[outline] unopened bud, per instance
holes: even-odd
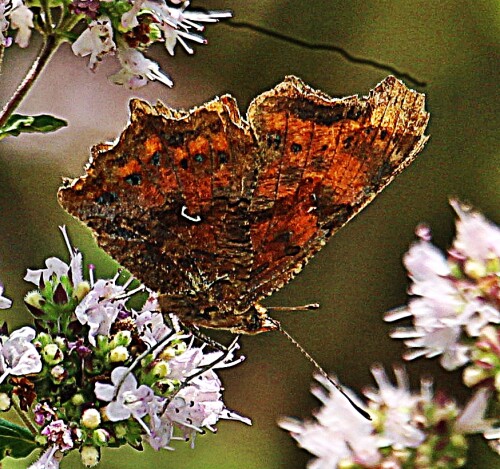
[[[81,458],[82,464],[88,467],[92,467],[98,464],[100,459],[100,453],[98,449],[92,446],[84,446],[81,450]]]
[[[90,408],[85,410],[81,418],[81,422],[84,427],[91,429],[97,428],[100,425],[101,421],[101,416],[98,410],[93,408]]]
[[[109,356],[109,361],[113,363],[122,362],[126,361],[129,357],[129,353],[126,347],[122,346],[118,346],[110,351]]]
[[[64,358],[64,354],[54,342],[45,346],[42,351],[42,355],[46,363],[50,365],[55,365],[61,362]]]
[[[0,411],[6,411],[10,409],[11,404],[11,400],[8,394],[3,392],[1,393],[0,394]]]

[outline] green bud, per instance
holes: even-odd
[[[116,333],[110,343],[110,347],[125,346],[129,346],[132,340],[131,331],[125,330]]]
[[[83,394],[79,393],[77,393],[71,398],[71,402],[74,406],[78,406],[83,405],[86,401],[86,400]]]
[[[74,297],[80,301],[88,294],[91,288],[89,282],[85,281],[83,281],[74,287],[73,293],[73,297]]]
[[[109,432],[106,430],[101,428],[94,430],[94,431],[92,435],[93,442],[98,446],[106,446],[109,441],[110,437]]]
[[[33,316],[40,317],[44,315],[43,307],[45,303],[45,299],[42,296],[38,290],[34,290],[28,293],[27,293],[24,299],[25,304]]]
[[[52,336],[49,334],[44,332],[40,332],[35,338],[33,342],[35,346],[39,346],[40,348],[44,348],[47,344],[52,344],[53,342]]]
[[[65,358],[63,353],[56,344],[52,343],[53,344],[47,344],[42,350],[42,356],[45,362],[50,365],[55,365],[59,363]]]
[[[122,362],[126,361],[129,357],[129,353],[127,348],[123,346],[118,346],[110,351],[109,354],[109,358],[110,362],[115,363]]]
[[[117,438],[121,439],[127,436],[128,430],[127,425],[126,425],[122,423],[119,423],[114,425],[115,434]]]
[[[169,373],[169,367],[167,362],[162,360],[161,360],[153,366],[151,372],[156,379],[161,379],[166,377]]]

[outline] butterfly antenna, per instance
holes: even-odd
[[[348,401],[355,410],[368,420],[371,420],[369,413],[356,404],[346,393],[342,388],[340,384],[330,377],[313,357],[291,336],[287,331],[282,328],[281,324],[277,321],[275,321],[276,326],[278,327],[278,331],[286,337],[290,342],[296,346],[307,359],[311,362],[315,369],[335,387]]]

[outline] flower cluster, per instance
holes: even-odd
[[[290,418],[281,419],[280,425],[290,432],[299,445],[317,457],[308,466],[315,469],[378,467],[388,469],[461,467],[466,463],[467,434],[482,433],[494,451],[500,454],[500,418],[498,414],[500,385],[500,229],[478,213],[467,208],[456,201],[450,201],[458,216],[457,235],[446,257],[431,242],[430,228],[421,224],[416,231],[420,240],[411,246],[404,259],[412,283],[408,292],[413,295],[407,306],[392,311],[385,315],[387,322],[409,317],[413,318],[413,327],[396,329],[390,336],[404,339],[410,350],[403,357],[408,360],[421,356],[432,357],[441,355],[441,364],[447,371],[466,365],[463,376],[465,385],[475,388],[475,393],[463,410],[443,392],[433,394],[431,380],[422,380],[420,393],[411,392],[405,370],[395,367],[397,386],[392,385],[381,367],[376,365],[371,369],[379,389],[366,389],[365,394],[372,421],[363,419],[329,381],[320,376],[318,380],[328,392],[316,387],[312,392],[324,404],[313,421],[301,421]],[[492,418],[485,418],[489,410]]]
[[[13,42],[9,34],[9,28],[18,30],[15,42],[22,47],[27,47],[33,23],[34,11],[42,26],[41,34],[55,34],[59,40],[72,42],[72,50],[76,55],[89,58],[89,68],[94,71],[99,62],[107,55],[116,55],[122,68],[110,78],[113,82],[135,88],[146,85],[149,80],[157,80],[168,86],[172,86],[173,82],[157,63],[145,57],[142,53],[155,42],[163,42],[169,54],[173,56],[178,42],[189,55],[194,52],[188,41],[205,45],[206,41],[201,34],[204,29],[203,23],[213,23],[232,16],[231,11],[213,11],[201,12],[188,10],[189,2],[177,0],[168,2],[164,0],[73,0],[69,2],[57,3],[57,8],[51,8],[48,3],[42,3],[42,7],[48,8],[50,12],[37,7],[31,10],[31,0],[0,0],[0,45],[8,46]],[[74,33],[75,26],[86,23],[86,28],[80,33]],[[49,24],[44,23],[56,15],[59,21]]]
[[[314,469],[348,468],[353,469],[374,467],[392,469],[419,469],[460,467],[466,462],[467,441],[463,435],[490,430],[493,423],[483,418],[488,401],[488,391],[484,389],[477,392],[464,409],[460,409],[454,401],[442,393],[434,394],[431,380],[422,380],[420,392],[411,392],[406,373],[403,368],[395,368],[397,385],[392,384],[381,367],[377,365],[371,369],[378,388],[366,389],[364,393],[368,400],[367,405],[373,420],[369,421],[356,412],[342,394],[323,376],[315,376],[322,386],[313,387],[312,392],[324,405],[315,415],[315,420],[303,421],[293,418],[283,418],[279,423],[282,428],[289,431],[298,444],[317,457],[307,466]]]
[[[388,322],[407,317],[413,317],[414,328],[397,328],[390,336],[405,339],[405,343],[411,350],[404,355],[407,360],[421,356],[432,357],[441,355],[441,365],[448,370],[453,370],[466,364],[475,358],[478,368],[483,354],[472,353],[483,348],[483,336],[495,337],[500,321],[500,229],[488,221],[479,213],[467,209],[453,200],[452,205],[459,217],[457,221],[457,235],[447,256],[430,243],[430,230],[425,226],[417,227],[417,235],[421,238],[410,249],[403,259],[412,283],[408,292],[414,296],[405,307],[392,311],[384,317]],[[497,358],[484,361],[491,363],[483,373],[477,374],[476,384],[483,378],[492,378],[497,380],[500,392],[500,356],[498,347],[488,348]]]
[[[44,454],[31,468],[57,468],[62,457],[71,450],[78,450],[85,465],[91,467],[99,461],[101,447],[117,447],[127,444],[139,449],[145,441],[156,450],[171,449],[174,440],[194,441],[196,434],[214,430],[219,419],[234,419],[249,424],[249,420],[227,409],[222,400],[222,387],[215,370],[241,363],[242,357],[234,358],[238,347],[235,341],[226,351],[207,352],[204,346],[196,346],[194,337],[181,331],[174,317],[165,319],[159,312],[156,296],[141,286],[131,289],[131,279],[120,285],[118,273],[114,278],[94,280],[91,265],[89,282],[83,278],[81,253],[71,247],[66,232],[62,229],[71,257],[69,265],[57,258],[47,258],[45,269],[29,270],[25,279],[38,287],[26,295],[25,302],[35,319],[35,328],[24,327],[9,334],[3,329],[0,338],[0,410],[5,411],[14,406],[19,412],[32,414],[31,430]],[[0,308],[8,308],[10,304],[0,288]],[[130,306],[134,301],[138,308]]]

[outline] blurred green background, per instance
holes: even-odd
[[[193,3],[211,9],[231,8],[238,19],[307,41],[337,45],[353,54],[385,63],[428,83],[416,89],[426,93],[431,118],[428,133],[432,136],[421,156],[359,216],[330,241],[297,278],[265,303],[289,306],[319,301],[320,311],[275,314],[282,324],[329,372],[335,372],[344,384],[358,390],[372,383],[369,368],[374,361],[389,367],[399,361],[404,346],[388,337],[390,326],[381,321],[382,313],[405,302],[407,282],[400,259],[414,237],[415,224],[424,221],[432,226],[435,241],[442,249],[448,246],[454,234],[453,215],[447,202],[451,195],[473,204],[494,221],[500,222],[498,122],[498,77],[499,2],[494,0],[458,1],[276,1],[217,0]],[[198,48],[194,57],[179,51],[172,59],[161,46],[150,53],[176,81],[173,90],[154,83],[133,92],[110,83],[106,77],[118,70],[118,62],[108,57],[93,74],[86,68],[87,60],[75,57],[67,46],[58,52],[20,110],[24,113],[49,113],[68,119],[70,126],[53,134],[6,139],[0,143],[0,278],[15,306],[0,315],[14,327],[31,321],[21,301],[30,286],[22,280],[26,267],[39,268],[49,255],[67,256],[57,225],[67,224],[73,243],[83,250],[86,262],[96,264],[98,275],[111,275],[117,266],[95,246],[87,229],[70,218],[57,204],[56,193],[62,176],[80,176],[91,145],[116,138],[128,120],[128,98],[135,96],[184,108],[200,104],[218,94],[229,92],[237,98],[243,113],[252,97],[281,81],[285,74],[295,74],[330,95],[365,94],[388,74],[383,70],[348,62],[334,52],[316,52],[257,33],[223,24],[207,27],[208,46]],[[253,420],[251,428],[235,422],[220,422],[218,434],[198,437],[194,451],[181,442],[175,452],[105,451],[101,468],[167,467],[173,469],[243,468],[248,469],[303,468],[310,456],[296,447],[289,435],[277,427],[276,419],[286,414],[307,418],[318,404],[309,392],[313,369],[297,349],[277,333],[241,338],[242,350],[248,359],[236,368],[222,372],[227,405]],[[12,47],[7,51],[0,81],[0,97],[3,103],[10,96],[36,53],[36,36],[28,50]],[[407,364],[414,387],[422,374],[435,376],[435,385],[463,401],[470,393],[461,386],[460,373],[442,373],[437,361],[421,360]],[[480,437],[473,439],[468,468],[491,468],[498,463]],[[63,467],[79,467],[78,457],[69,458]],[[19,466],[7,458],[4,468],[25,467],[26,462]],[[211,334],[221,340],[230,341],[229,334]]]

